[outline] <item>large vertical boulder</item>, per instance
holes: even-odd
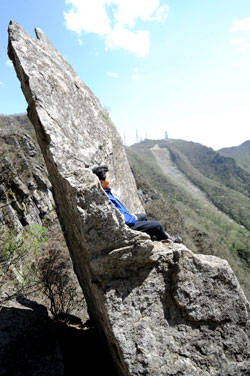
[[[249,348],[249,305],[237,280],[227,262],[216,257],[195,255],[183,245],[155,243],[145,234],[133,231],[126,226],[122,217],[109,201],[91,170],[93,166],[105,163],[109,165],[114,188],[121,199],[132,212],[143,211],[140,203],[121,141],[111,121],[95,96],[81,81],[71,67],[52,45],[41,30],[36,29],[36,39],[27,34],[18,24],[12,21],[9,27],[9,57],[13,62],[28,104],[28,114],[35,128],[51,181],[58,215],[68,246],[77,276],[87,301],[89,312],[106,341],[115,363],[118,375],[148,375],[152,376],[175,375],[247,375],[250,369]]]

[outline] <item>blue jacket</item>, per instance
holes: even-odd
[[[105,191],[113,205],[117,208],[124,217],[125,218],[125,222],[127,225],[131,225],[135,223],[136,221],[136,217],[130,213],[124,205],[111,193],[111,189],[105,189]]]

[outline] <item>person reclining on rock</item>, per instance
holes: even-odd
[[[100,166],[93,169],[92,172],[96,174],[99,179],[101,186],[108,196],[113,205],[117,208],[124,217],[126,225],[127,225],[133,230],[145,232],[150,235],[152,239],[160,240],[163,241],[170,240],[177,243],[181,243],[182,239],[180,237],[174,238],[164,231],[162,224],[158,221],[154,221],[148,220],[146,214],[131,214],[125,206],[112,194],[111,189],[111,183],[109,177],[109,171],[107,166]]]

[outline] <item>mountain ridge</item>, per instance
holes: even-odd
[[[222,156],[217,152],[200,144],[179,140],[168,139],[170,140],[149,140],[127,147],[127,153],[131,167],[134,172],[139,190],[143,186],[145,178],[149,186],[161,195],[162,200],[155,200],[145,203],[146,210],[153,219],[159,218],[168,230],[182,236],[186,245],[192,250],[211,255],[212,250],[217,255],[228,260],[249,295],[249,262],[250,248],[249,213],[250,203],[248,185],[250,174],[237,165],[234,159]]]
[[[250,171],[250,140],[247,140],[238,146],[234,146],[221,149],[217,151],[224,156],[233,158],[240,166],[249,171]]]

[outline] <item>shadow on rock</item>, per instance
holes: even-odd
[[[117,373],[113,367],[112,361],[109,354],[98,333],[95,327],[87,327],[80,329],[76,327],[69,326],[61,322],[56,322],[55,325],[57,338],[59,343],[63,359],[65,376],[80,375],[92,376],[95,375],[101,375],[106,373],[110,376],[116,376]]]
[[[79,318],[78,325],[69,325],[64,322],[51,319],[48,315],[46,307],[24,297],[18,297],[16,300],[26,308],[6,307],[2,307],[0,313],[0,376],[60,376],[89,375],[102,374],[106,372],[111,376],[116,374],[113,368],[112,361],[96,329],[87,323],[79,325]]]

